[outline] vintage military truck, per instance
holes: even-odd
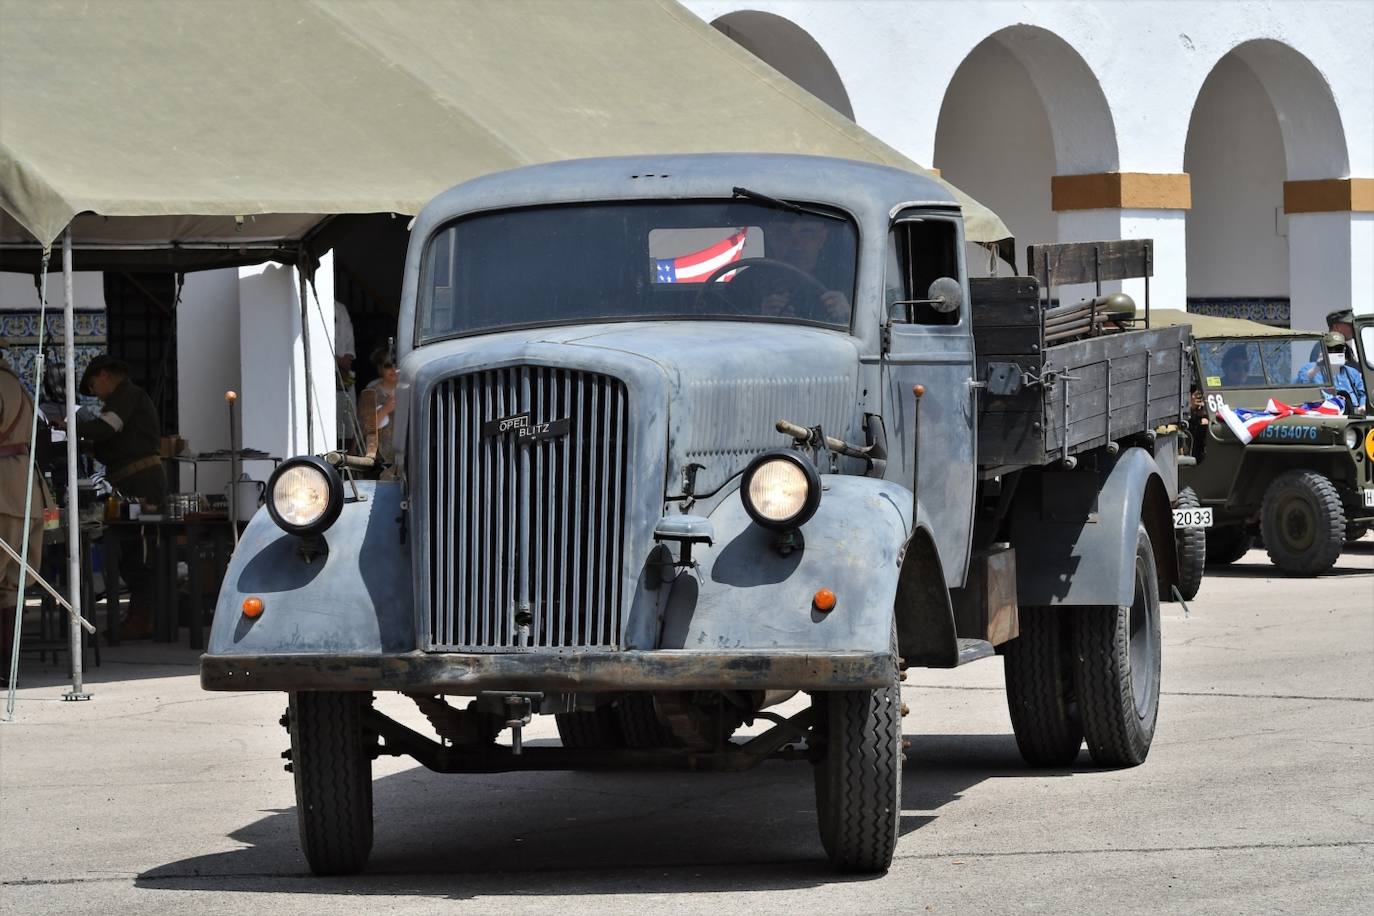
[[[1347,541],[1361,537],[1374,519],[1374,419],[1361,416],[1292,415],[1268,424],[1246,444],[1217,415],[1222,405],[1263,411],[1271,400],[1291,406],[1324,400],[1332,391],[1332,372],[1319,333],[1291,331],[1245,320],[1205,316],[1168,310],[1155,310],[1155,324],[1190,326],[1196,342],[1192,369],[1200,400],[1185,448],[1193,458],[1180,471],[1180,485],[1196,494],[1199,505],[1213,513],[1206,535],[1207,562],[1226,565],[1240,558],[1259,537],[1273,565],[1293,575],[1315,575],[1332,568]]]
[[[570,161],[483,177],[439,195],[414,223],[400,317],[397,481],[352,481],[353,458],[303,456],[284,463],[270,481],[267,508],[249,523],[225,579],[201,676],[207,690],[284,690],[302,845],[313,871],[344,874],[364,867],[372,842],[370,762],[379,755],[408,755],[437,772],[640,767],[741,770],[776,757],[811,762],[823,849],[840,870],[883,872],[892,858],[900,816],[904,668],[949,668],[1002,653],[1016,742],[1032,765],[1071,764],[1085,740],[1097,766],[1141,764],[1154,736],[1160,676],[1160,600],[1175,584],[1176,427],[1185,413],[1184,329],[1103,330],[1104,314],[1055,312],[1035,277],[968,280],[960,208],[938,182],[889,167],[805,156],[719,155]],[[1038,248],[1032,259],[1059,283],[1148,274],[1148,242]],[[436,733],[427,737],[373,708],[377,690],[412,697]],[[522,729],[534,714],[555,714],[563,747],[525,746]],[[769,710],[801,691],[810,699],[787,718]],[[752,722],[771,726],[746,740],[730,736]]]

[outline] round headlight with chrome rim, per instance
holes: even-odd
[[[743,504],[750,517],[761,526],[777,529],[798,528],[814,515],[821,497],[821,485],[819,475],[813,465],[797,451],[781,449],[762,454],[752,461],[743,474],[740,491]]]
[[[316,535],[328,528],[339,516],[343,502],[343,490],[342,481],[337,471],[323,459],[313,456],[303,456],[290,459],[279,466],[268,480],[266,503],[269,513],[278,526],[289,533],[302,536]]]
[[[1362,437],[1361,432],[1357,427],[1350,426],[1345,429],[1344,434],[1344,440],[1347,448],[1354,450],[1359,448],[1362,442]]]

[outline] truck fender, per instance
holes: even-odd
[[[918,505],[918,522],[905,549],[901,566],[895,604],[899,649],[905,667],[951,668],[958,666],[959,652],[952,602],[931,529],[923,520],[924,514]]]
[[[694,547],[695,567],[677,573],[663,613],[660,648],[696,650],[795,650],[888,652],[891,646],[892,616],[902,550],[912,528],[912,494],[902,486],[882,480],[846,475],[826,475],[822,477],[823,495],[815,515],[799,529],[803,547],[785,554],[777,549],[778,533],[753,523],[737,495],[724,499],[710,515],[715,543]],[[814,595],[824,587],[836,595],[835,608],[827,613],[814,607]]]
[[[357,482],[361,500],[347,502],[335,523],[321,537],[325,549],[307,561],[301,539],[280,529],[263,509],[254,514],[233,555],[220,590],[207,651],[210,655],[357,654],[405,652],[416,648],[410,548],[402,543],[400,522],[402,494],[400,482]],[[247,597],[260,597],[264,608],[258,618],[245,617],[242,608]]]
[[[1011,538],[1016,551],[1018,603],[1022,606],[1129,606],[1133,596],[1137,525],[1144,522],[1156,556],[1161,598],[1169,596],[1178,580],[1177,557],[1168,489],[1153,456],[1144,449],[1131,446],[1114,457],[1101,453],[1097,467],[1070,471],[1036,470],[1021,482],[1011,518]]]

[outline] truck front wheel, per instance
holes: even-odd
[[[1290,470],[1278,476],[1267,488],[1261,509],[1261,530],[1266,550],[1272,562],[1282,570],[1290,574],[1310,576],[1319,574],[1331,568],[1343,550],[1346,533],[1345,515],[1338,492],[1326,477],[1311,470]]]
[[[1073,651],[1069,624],[1073,610],[1044,607],[1024,607],[1019,610],[1020,635],[1006,644],[1003,651],[1007,701],[1017,745],[1025,761],[1033,767],[1055,767],[1068,765],[1078,757],[1083,738],[1074,683]]]
[[[1132,603],[1117,607],[1081,607],[1075,612],[1074,641],[1077,663],[1076,685],[1085,739],[1094,762],[1100,766],[1135,766],[1144,762],[1149,752],[1157,719],[1161,661],[1160,613],[1156,561],[1148,533],[1143,525],[1138,525]]]
[[[899,688],[895,685],[878,689],[819,693],[812,696],[817,718],[816,729],[822,742],[821,755],[815,766],[815,794],[822,843],[832,865],[840,871],[854,873],[882,873],[888,871],[895,849],[900,819],[902,742]]]
[[[311,871],[318,875],[339,875],[356,873],[365,867],[373,841],[371,758],[362,721],[371,701],[371,693],[298,692],[290,694],[288,716],[300,842]]]

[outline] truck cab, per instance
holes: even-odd
[[[1130,330],[1085,342],[1094,370],[1047,344],[1040,285],[1026,277],[985,288],[991,358],[978,359],[960,206],[937,181],[869,163],[796,156],[709,155],[587,160],[537,166],[480,178],[439,195],[414,222],[398,332],[397,457],[385,480],[363,479],[369,456],[305,456],[286,462],[269,482],[268,507],[250,522],[225,579],[201,676],[207,690],[284,690],[305,857],[320,874],[358,871],[371,849],[370,760],[408,754],[434,770],[461,773],[550,768],[745,769],[779,756],[813,765],[821,843],[832,865],[845,871],[885,871],[895,849],[900,803],[904,668],[947,667],[1005,654],[1016,741],[1031,764],[1059,766],[1077,757],[1085,737],[1095,763],[1132,766],[1145,760],[1154,728],[1159,684],[1159,596],[1177,579],[1169,507],[1177,495],[1172,430],[1183,409],[1182,334]],[[1106,390],[1142,389],[1134,409],[1070,414],[1073,371],[1097,371]],[[376,690],[407,694],[435,727],[425,737],[371,708]],[[563,747],[523,747],[522,730],[536,714],[556,715]],[[770,710],[800,692],[810,701],[786,718]],[[772,727],[745,741],[731,736],[755,721]]]

